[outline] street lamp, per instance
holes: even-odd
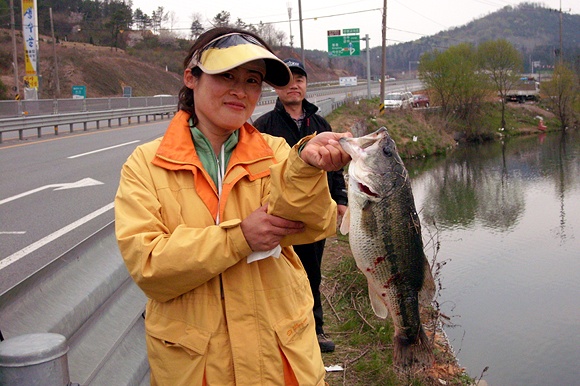
[[[292,9],[290,1],[289,2],[288,0],[287,5],[289,20],[289,31],[290,45],[292,49],[293,47],[293,38],[291,25],[291,21]]]

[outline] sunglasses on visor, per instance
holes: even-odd
[[[226,48],[250,43],[261,47],[265,46],[252,36],[241,33],[235,32],[220,36],[212,40],[201,48],[195,51],[187,67],[190,69],[195,67],[199,65],[203,52],[209,49],[214,48]]]

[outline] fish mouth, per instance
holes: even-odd
[[[378,198],[379,196],[379,195],[371,190],[369,186],[365,185],[362,183],[357,181],[357,184],[360,191],[365,194],[372,197]]]
[[[351,180],[350,185],[351,183],[354,188],[356,185],[356,189],[361,193],[367,196],[374,198],[380,198],[379,194],[372,188],[361,181],[361,179],[357,178],[356,174],[356,170],[353,170],[354,173],[350,173],[346,176]]]

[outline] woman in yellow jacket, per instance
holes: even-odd
[[[325,170],[339,170],[350,160],[337,141],[343,134],[329,132],[309,137],[290,149],[284,140],[260,133],[248,122],[260,96],[263,81],[275,86],[286,86],[291,76],[290,71],[255,34],[229,28],[216,28],[203,33],[192,47],[184,62],[184,86],[180,92],[179,112],[173,118],[164,137],[138,147],[123,166],[119,188],[115,200],[116,234],[121,252],[131,276],[148,297],[145,324],[152,385],[323,385],[325,372],[316,337],[312,309],[313,301],[307,277],[291,245],[312,242],[333,235],[336,222],[336,206],[329,195]]]

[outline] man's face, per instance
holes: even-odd
[[[306,76],[298,73],[292,72],[292,78],[287,86],[281,88],[277,88],[276,91],[281,101],[284,105],[301,104],[306,95],[307,84],[307,80]]]

